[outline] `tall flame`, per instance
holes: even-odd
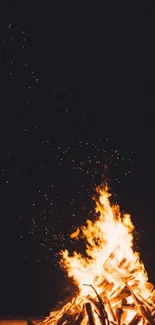
[[[134,280],[140,282],[142,287],[147,282],[148,278],[143,264],[140,260],[139,254],[133,251],[133,233],[134,227],[129,214],[121,214],[118,204],[111,206],[109,198],[108,187],[104,188],[106,189],[96,188],[99,195],[99,199],[96,203],[96,211],[99,215],[98,219],[94,222],[87,220],[86,225],[81,227],[80,229],[77,229],[75,233],[71,234],[71,238],[81,236],[86,239],[86,251],[87,257],[83,257],[80,253],[74,252],[72,257],[70,256],[68,251],[66,250],[62,252],[62,258],[61,265],[65,268],[68,273],[68,276],[73,278],[80,289],[82,294],[88,294],[89,289],[83,286],[83,284],[91,284],[99,288],[99,294],[102,290],[102,286],[100,289],[100,285],[103,281],[105,276],[109,282],[113,282],[116,287],[121,284],[123,278],[129,275],[131,270],[135,269],[134,276]],[[114,254],[114,260],[108,261],[111,265],[106,269],[106,261],[111,254]],[[124,258],[124,263],[123,268],[119,268],[119,264]]]
[[[128,304],[134,302],[134,294],[136,294],[144,300],[152,301],[152,294],[150,290],[151,284],[148,283],[148,277],[143,264],[138,253],[133,250],[133,233],[134,227],[129,214],[122,214],[118,205],[111,205],[110,200],[110,195],[107,187],[103,188],[99,187],[97,190],[98,199],[96,201],[96,207],[95,209],[98,216],[96,221],[87,220],[85,225],[77,229],[71,236],[71,238],[82,239],[86,242],[86,253],[84,257],[81,253],[74,252],[71,256],[67,250],[61,252],[61,265],[79,288],[79,293],[75,300],[64,307],[69,309],[71,313],[76,313],[77,309],[76,306],[83,302],[85,302],[88,297],[95,298],[95,293],[92,287],[96,289],[101,298],[106,296],[107,301],[110,299],[112,307],[116,308],[116,305],[120,302],[121,292],[125,286],[134,289],[134,293],[130,292],[126,297],[125,295]],[[60,319],[64,312],[63,308],[62,310],[51,314],[50,318],[54,320],[50,324],[57,324],[56,320]],[[126,314],[124,323],[128,323],[136,313],[135,311],[131,311]],[[81,324],[87,324],[86,319]],[[100,322],[96,320],[96,324],[100,324]],[[60,324],[67,324],[65,321]]]

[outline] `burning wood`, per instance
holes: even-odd
[[[67,303],[61,308],[52,312],[48,318],[44,321],[45,325],[123,325],[155,325],[155,290],[153,285],[148,282],[148,278],[143,264],[140,259],[139,254],[133,251],[133,231],[134,227],[129,215],[122,215],[117,205],[111,206],[109,199],[109,194],[106,189],[96,189],[99,195],[99,199],[96,203],[96,211],[99,215],[98,219],[93,222],[88,219],[85,226],[79,228],[76,233],[76,237],[82,236],[86,242],[86,257],[76,252],[75,251],[71,257],[68,251],[61,252],[62,259],[60,264],[74,281],[79,291],[72,301]]]
[[[85,284],[86,286],[90,286],[94,291],[97,297],[99,305],[98,304],[99,308],[98,306],[100,313],[100,317],[102,321],[102,325],[107,325],[105,324],[109,325],[109,322],[107,313],[105,309],[104,304],[101,297],[100,296],[97,292],[95,288],[91,285],[87,285]]]
[[[95,325],[94,314],[93,316],[92,308],[90,303],[86,303],[86,310],[88,315],[89,321],[89,325]]]
[[[134,300],[136,305],[137,305],[137,308],[139,312],[149,323],[150,324],[154,325],[152,324],[154,324],[153,316],[152,318],[151,312],[148,307],[137,298],[133,291],[127,283],[126,284],[129,289]]]
[[[116,308],[116,313],[117,321],[117,325],[121,325],[121,319],[123,312],[122,308],[118,308],[120,307]]]
[[[135,304],[125,304],[127,305],[122,305],[123,310],[126,310],[137,311]]]
[[[91,302],[94,307],[94,309],[100,319],[102,320],[100,308],[100,306],[99,302],[94,299],[90,296],[88,296],[87,299]],[[105,323],[105,320],[102,321]]]
[[[120,302],[124,299],[130,296],[131,295],[130,290],[126,287],[128,286],[124,286],[119,292],[119,290],[117,287],[116,294],[112,299],[111,297],[111,304],[114,305],[115,305]]]
[[[108,307],[110,313],[112,317],[113,322],[116,322],[117,320],[116,316],[111,306],[111,304],[108,298],[106,297],[104,297],[104,300]]]
[[[137,325],[140,321],[142,318],[142,316],[138,314],[136,314],[128,325]]]

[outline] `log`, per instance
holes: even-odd
[[[152,293],[154,289],[154,285],[152,283],[148,282],[145,284],[146,289],[150,292]]]
[[[114,287],[115,286],[113,282],[109,283],[109,284],[106,288],[106,292],[110,292]]]
[[[116,316],[111,306],[111,304],[108,298],[105,296],[104,299],[104,301],[107,305],[110,313],[114,322],[118,321],[117,320]]]
[[[95,325],[94,316],[93,315],[92,308],[90,303],[86,303],[85,307],[86,305],[86,309],[89,321],[89,325]]]
[[[103,281],[98,285],[98,287],[102,287],[103,289],[103,290],[109,285],[109,281],[104,277]]]
[[[115,305],[125,299],[131,295],[131,291],[129,289],[125,284],[124,287],[120,289],[119,293],[118,290],[118,288],[116,288],[114,292],[112,294],[110,299],[111,303],[111,305]],[[135,280],[135,282],[131,287],[132,291],[133,290],[137,288],[137,283]]]
[[[115,286],[113,282],[112,282],[108,284],[104,289],[100,295],[102,297],[103,296],[104,298],[105,295],[105,291],[107,294],[107,291],[110,296],[110,293],[114,287]]]
[[[138,312],[152,325],[154,325],[155,324],[154,321],[153,316],[152,318],[151,312],[147,306],[143,303],[140,300],[134,293],[130,286],[129,287],[128,283],[126,283],[127,286],[130,291],[132,296],[134,300],[136,305],[137,305]]]
[[[65,323],[65,325],[70,325],[74,324],[74,321],[75,323],[77,316],[78,318],[78,313],[74,314],[72,314],[70,315],[66,314],[61,317],[57,322],[56,325],[61,325]]]
[[[95,310],[100,318],[101,318],[100,310],[100,306],[99,302],[98,302],[90,296],[87,297],[87,298],[94,306]]]
[[[118,264],[118,268],[120,268],[124,267],[127,262],[127,259],[125,258],[123,258],[121,262]]]
[[[154,305],[155,303],[155,289],[153,289],[153,291],[151,293],[151,299]]]
[[[102,325],[102,319],[100,315],[97,311],[96,308],[94,311],[97,315],[98,316],[99,324],[97,324],[97,325],[101,324],[99,325]]]
[[[80,313],[77,319],[75,320],[74,325],[81,325],[83,320],[84,320],[85,314],[85,306],[83,305],[82,311]]]
[[[130,281],[134,280],[134,282],[136,282],[135,279],[135,274],[130,274],[129,272],[128,276],[127,276],[123,279],[127,282],[131,282]],[[138,287],[138,282],[137,285]]]
[[[147,307],[151,309],[154,308],[154,304],[153,303],[149,301],[144,298],[139,294],[139,296],[141,300]]]
[[[118,308],[120,307],[116,308],[116,315],[117,321],[117,325],[121,325],[121,319],[123,312],[122,308]]]
[[[111,305],[115,305],[116,303],[120,302],[124,299],[131,295],[131,293],[128,287],[126,286],[124,286],[115,296],[110,299]],[[118,290],[117,288],[116,290]]]
[[[137,325],[141,319],[143,317],[141,315],[137,314],[133,317],[133,318],[128,325]]]
[[[78,317],[81,311],[81,308],[79,308],[80,305],[79,304],[75,305],[76,310],[73,308],[72,310],[72,305],[71,303],[70,308],[66,308],[66,309],[62,315],[60,317],[55,324],[57,325],[61,325],[65,323],[65,325],[70,325],[74,324],[74,323]],[[53,318],[51,323],[48,324],[52,324],[53,320]],[[54,319],[55,321],[55,316]]]
[[[97,292],[95,288],[91,285],[84,284],[84,285],[89,286],[94,290],[98,299],[99,304],[100,308],[100,313],[102,321],[102,325],[106,325],[106,319],[107,321],[107,325],[109,325],[108,315],[107,314],[105,309],[104,304],[101,297],[100,296]]]
[[[125,304],[127,305],[122,305],[122,309],[125,310],[133,311],[137,311],[137,309],[135,305],[136,304]]]

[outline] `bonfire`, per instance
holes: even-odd
[[[155,293],[154,286],[148,280],[147,273],[138,253],[133,250],[133,235],[134,227],[129,214],[122,214],[118,205],[111,205],[110,200],[110,196],[107,186],[103,188],[97,188],[96,211],[97,218],[93,221],[87,220],[86,225],[79,228],[71,235],[71,238],[80,239],[86,241],[86,253],[84,256],[77,252],[71,254],[66,250],[61,252],[61,259],[60,264],[67,273],[68,277],[72,278],[78,289],[78,293],[68,302],[50,313],[49,317],[44,320],[44,325],[69,325],[73,324],[92,325],[130,325],[155,324]]]

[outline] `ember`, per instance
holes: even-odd
[[[68,251],[61,251],[61,266],[73,280],[79,289],[79,293],[68,303],[61,308],[54,311],[44,321],[44,325],[69,325],[73,324],[92,325],[116,325],[128,325],[155,324],[155,310],[154,306],[155,300],[155,293],[154,286],[148,282],[148,277],[143,264],[138,253],[133,251],[133,233],[134,227],[131,220],[130,215],[120,213],[119,205],[110,205],[108,188],[97,188],[98,199],[96,201],[96,212],[99,216],[95,222],[88,220],[86,224],[75,231],[70,238],[85,239],[86,243],[86,256],[83,256],[79,253],[75,252],[70,256]]]

